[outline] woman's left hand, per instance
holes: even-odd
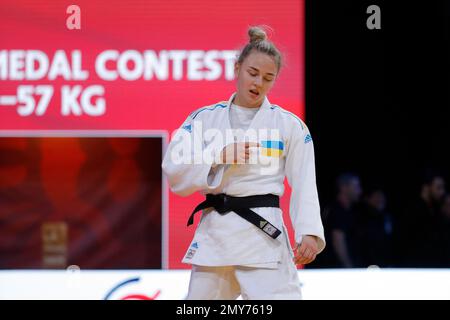
[[[310,263],[315,260],[316,256],[318,252],[318,245],[317,240],[315,236],[307,235],[302,236],[302,241],[300,245],[298,243],[295,249],[295,253],[294,262],[296,264],[306,264]]]

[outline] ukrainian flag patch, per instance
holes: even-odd
[[[262,153],[263,156],[274,157],[279,157],[283,154],[284,145],[282,141],[270,140],[263,140],[265,141],[261,141]]]

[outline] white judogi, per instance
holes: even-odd
[[[233,266],[213,267],[193,265],[191,274],[187,299],[192,300],[229,300],[238,298],[240,296],[245,300],[249,299],[254,300],[300,300],[302,296],[301,288],[296,268],[289,252],[289,248],[283,246],[281,260],[278,264],[277,270],[264,267]]]
[[[248,139],[262,144],[266,141],[280,141],[281,150],[278,157],[266,153],[261,159],[271,161],[271,171],[263,164],[218,165],[199,161],[195,163],[180,163],[180,157],[175,156],[180,149],[187,146],[186,139],[190,139],[191,147],[187,149],[193,158],[199,155],[199,149],[191,146],[196,145],[211,150],[212,155],[217,155],[230,141],[213,138],[207,132],[217,128],[223,137],[227,136],[226,132],[231,130],[229,110],[236,93],[233,93],[229,100],[205,107],[191,113],[169,145],[162,164],[163,170],[167,176],[172,191],[185,197],[197,191],[214,194],[223,193],[233,196],[244,196],[270,194],[282,196],[284,189],[283,181],[286,176],[292,189],[290,204],[290,215],[295,231],[295,241],[300,244],[302,235],[314,235],[318,237],[319,252],[325,248],[325,242],[316,185],[313,143],[308,129],[301,119],[278,106],[269,103],[267,96],[247,129],[263,134]],[[287,251],[293,257],[282,215],[281,209],[262,207],[252,209],[283,232],[277,239],[273,239],[256,227],[233,212],[221,215],[213,209],[204,210],[193,239],[183,259],[184,263],[208,267],[241,266],[277,269]],[[264,133],[271,129],[277,130],[274,140],[272,133],[265,137]],[[242,142],[245,137],[241,135],[236,135],[234,142]],[[261,154],[262,148],[254,151]]]

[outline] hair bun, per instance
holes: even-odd
[[[250,43],[263,41],[266,40],[267,36],[265,31],[259,27],[250,27],[248,31],[248,34],[250,39]]]

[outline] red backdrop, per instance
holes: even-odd
[[[162,222],[161,177],[159,170],[161,154],[153,151],[161,149],[162,139],[137,137],[117,138],[56,137],[31,137],[10,138],[2,137],[0,144],[0,268],[63,268],[73,264],[85,269],[108,268],[161,268],[162,231],[160,227]]]
[[[56,130],[79,129],[96,131],[100,129],[117,130],[139,129],[165,131],[169,134],[178,127],[191,111],[202,106],[228,99],[235,88],[235,82],[229,77],[230,65],[229,53],[238,50],[247,42],[247,26],[262,24],[270,25],[274,31],[270,36],[284,54],[286,65],[269,96],[270,101],[304,117],[303,77],[304,73],[303,0],[264,1],[260,0],[234,1],[82,1],[75,2],[80,7],[81,30],[69,30],[65,21],[71,14],[65,11],[72,1],[14,0],[2,0],[0,5],[0,130]],[[168,200],[168,266],[172,268],[186,267],[180,261],[195,228],[186,229],[185,225],[187,216],[196,203],[201,200],[200,196],[181,198],[169,193]],[[124,61],[112,58],[103,65],[112,75],[120,68],[129,70],[124,76],[110,81],[95,66],[107,50],[114,50]],[[27,69],[39,69],[43,66],[32,60],[30,50],[36,50],[48,60],[52,75],[47,72],[37,80],[30,79]],[[149,74],[133,78],[133,71],[140,70],[135,61],[146,63],[155,62],[152,66],[144,65]],[[90,98],[88,93],[92,85],[101,90]],[[89,105],[97,105],[97,110],[89,113]],[[180,55],[177,66],[173,55]],[[67,57],[67,66],[62,59],[58,55]],[[81,80],[77,75],[89,73]],[[48,104],[41,101],[44,96],[48,99]],[[100,113],[98,106],[103,103],[104,107]],[[146,51],[150,60],[144,62]],[[282,204],[286,210],[287,196]],[[71,110],[66,114],[63,105]],[[72,94],[61,94],[64,89]],[[128,63],[124,56],[132,57]],[[26,66],[28,58],[32,65]]]

